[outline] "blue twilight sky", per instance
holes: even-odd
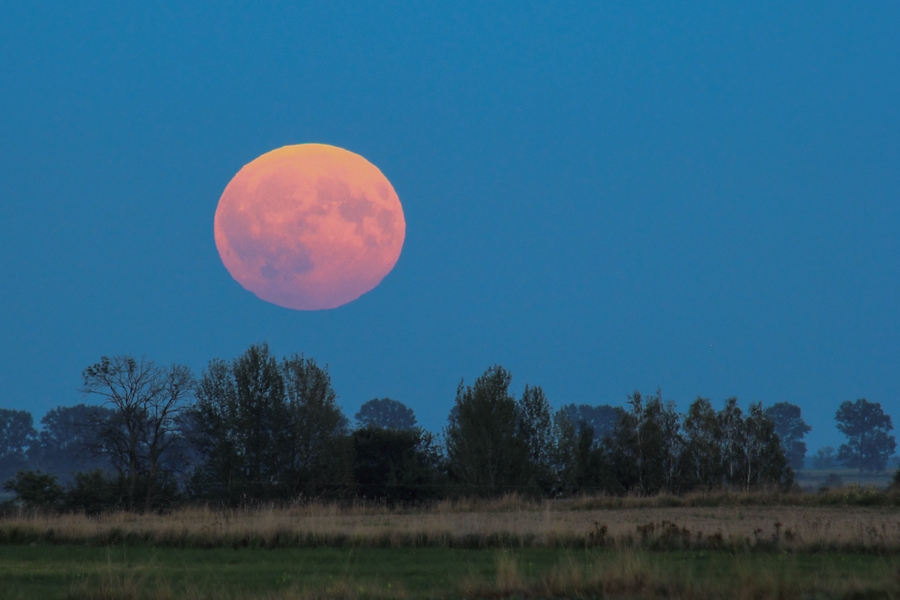
[[[31,409],[37,421],[49,407],[78,403],[81,370],[104,355],[130,353],[202,369],[212,357],[233,358],[252,343],[267,341],[278,355],[298,351],[328,364],[344,410],[351,417],[368,398],[389,396],[407,403],[431,430],[443,426],[461,377],[470,382],[494,362],[511,370],[517,393],[526,382],[543,386],[552,403],[622,403],[633,389],[661,390],[683,408],[696,396],[799,404],[811,425],[810,449],[841,442],[832,421],[839,402],[866,396],[900,420],[900,6],[895,2],[544,3],[424,2],[6,3],[0,12],[0,406]],[[262,302],[233,281],[218,258],[212,232],[214,210],[227,182],[245,163],[278,146],[306,142],[335,144],[365,156],[389,177],[404,206],[408,232],[402,256],[383,284],[353,303],[329,312],[296,312]]]

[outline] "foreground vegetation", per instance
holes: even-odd
[[[126,599],[213,599],[220,600],[262,598],[277,600],[324,598],[494,598],[503,597],[692,598],[900,598],[899,561],[895,556],[813,554],[784,556],[776,554],[677,551],[666,553],[640,551],[520,549],[514,550],[390,549],[363,548],[349,549],[163,549],[120,545],[102,548],[82,548],[71,546],[0,547],[0,586],[4,598],[69,600]]]
[[[423,598],[824,598],[900,598],[900,494],[851,487],[819,494],[722,493],[651,497],[587,497],[558,501],[533,501],[514,496],[491,500],[447,501],[403,511],[380,506],[317,504],[249,509],[217,509],[189,507],[166,514],[118,512],[98,515],[17,512],[0,519],[0,597],[84,600],[190,599]]]
[[[94,546],[118,545],[187,548],[423,548],[482,549],[538,548],[567,549],[726,550],[740,552],[852,552],[882,554],[900,553],[900,513],[897,509],[898,496],[881,495],[894,500],[892,504],[853,506],[840,502],[866,499],[864,490],[859,497],[835,493],[818,506],[790,506],[774,504],[776,496],[695,496],[680,506],[671,506],[680,499],[663,497],[652,499],[588,498],[558,503],[527,503],[516,498],[471,504],[442,503],[430,509],[396,511],[373,507],[345,509],[327,505],[309,505],[290,508],[212,510],[194,507],[163,515],[153,514],[113,513],[98,517],[69,514],[21,514],[0,520],[0,545],[36,544]]]

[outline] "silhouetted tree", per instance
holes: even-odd
[[[519,425],[519,410],[515,399],[509,392],[511,375],[500,366],[492,366],[471,386],[466,386],[461,382],[458,387],[454,409],[451,413],[445,435],[450,472],[464,494],[491,496],[523,489],[529,471],[527,446],[517,433]]]
[[[723,470],[725,482],[732,486],[743,487],[743,475],[746,469],[744,448],[747,442],[746,438],[747,434],[742,411],[737,403],[737,398],[731,397],[726,399],[724,408],[718,413],[717,418],[721,437],[722,449]]]
[[[722,471],[726,485],[747,490],[762,486],[776,485],[786,488],[793,482],[793,473],[788,466],[784,450],[774,429],[774,423],[764,414],[761,403],[750,404],[746,418],[738,405],[736,397],[727,398],[724,408],[716,415],[722,446]]]
[[[107,511],[119,510],[127,506],[127,480],[117,476],[110,476],[102,469],[75,473],[65,493],[63,504],[66,510],[94,515]],[[171,485],[171,479],[164,484]],[[171,488],[168,493],[173,494]]]
[[[812,429],[801,417],[801,407],[787,402],[779,402],[765,409],[766,416],[772,420],[777,434],[784,448],[790,466],[794,469],[803,469],[807,448],[803,439]]]
[[[660,420],[661,404],[659,397],[650,396],[644,404],[640,395],[636,390],[628,404],[635,419],[638,448],[640,481],[638,491],[645,495],[655,495],[664,489],[666,472],[663,455],[665,442]]]
[[[654,420],[654,427],[658,429],[661,442],[661,448],[659,460],[662,471],[662,485],[666,490],[673,491],[680,489],[680,483],[683,475],[681,471],[681,458],[684,453],[685,442],[682,431],[682,417],[676,410],[676,404],[672,401],[663,402],[661,394],[659,390],[656,395],[648,405],[646,414]]]
[[[354,450],[354,475],[358,496],[366,500],[384,502],[389,505],[409,505],[436,498],[440,495],[443,482],[441,457],[431,434],[419,428],[387,428],[368,426],[354,431],[351,436]]]
[[[198,387],[196,403],[190,414],[193,444],[201,461],[191,481],[191,492],[201,498],[235,505],[262,500],[325,496],[345,496],[353,493],[352,464],[352,446],[347,434],[347,421],[338,406],[328,373],[312,360],[296,355],[285,358],[280,365],[270,353],[267,344],[251,346],[244,354],[229,363],[219,360],[212,361],[202,377]]]
[[[837,456],[833,447],[829,446],[824,446],[817,450],[812,459],[813,467],[816,469],[830,469],[834,468],[838,465]]]
[[[58,508],[64,494],[63,488],[57,483],[55,475],[30,470],[28,471],[19,471],[14,478],[4,484],[3,489],[15,493],[17,499],[23,504],[25,508],[45,510]]]
[[[868,472],[882,472],[886,468],[887,461],[896,448],[896,438],[888,433],[893,429],[891,418],[883,412],[880,403],[872,403],[863,398],[854,402],[846,401],[841,404],[835,416],[838,430],[846,436],[848,442],[841,445],[838,451],[838,459],[846,466]]]
[[[570,421],[578,427],[580,423],[588,424],[593,430],[595,439],[599,441],[605,436],[612,435],[614,431],[619,418],[619,415],[616,408],[609,405],[599,405],[595,406],[584,404],[571,404],[561,407]]]
[[[617,479],[628,489],[644,495],[652,495],[668,489],[675,489],[677,482],[677,472],[682,452],[681,421],[673,402],[663,403],[660,392],[646,398],[636,389],[628,398],[627,410],[621,410],[613,438],[606,438],[613,447],[610,453],[616,466]]]
[[[722,465],[722,447],[721,440],[722,434],[719,421],[715,410],[707,398],[698,397],[690,406],[683,422],[685,441],[681,471],[684,478],[679,489],[685,491],[698,487],[709,489],[721,485],[723,476]]]
[[[623,454],[615,452],[616,445],[613,436],[595,437],[590,423],[582,422],[576,425],[571,422],[568,411],[563,408],[554,415],[553,424],[554,439],[551,460],[554,482],[549,495],[553,497],[563,497],[581,494],[593,494],[600,493],[614,495],[623,494],[629,489],[620,482],[618,473],[624,469],[615,461],[622,458]],[[625,482],[632,486],[634,480],[629,479]]]
[[[91,448],[96,446],[101,428],[97,426],[107,422],[115,415],[115,411],[107,407],[79,404],[71,407],[60,406],[47,412],[41,420],[42,428],[38,436],[38,442],[33,448],[34,462],[42,471],[55,474],[62,485],[68,484],[75,472],[107,467],[109,463],[104,459],[99,459],[91,454]]]
[[[604,447],[596,438],[591,426],[586,423],[582,423],[578,431],[573,459],[572,480],[572,493],[601,493],[615,495],[621,494],[625,491],[615,475],[609,456]]]
[[[635,402],[642,402],[641,393],[637,391],[629,397],[629,403],[631,410],[616,408],[619,416],[613,435],[603,438],[602,443],[610,456],[616,478],[627,492],[642,490],[642,477],[644,473],[642,461],[642,448],[638,430],[639,416],[634,407]]]
[[[399,401],[388,398],[376,399],[365,402],[361,407],[355,418],[361,427],[373,426],[397,429],[413,429],[416,425],[416,418],[413,410],[409,408]]]
[[[282,467],[279,463],[279,452],[287,419],[284,403],[284,382],[276,360],[270,353],[267,344],[251,346],[240,356],[230,362],[214,359],[204,372],[197,389],[197,401],[191,411],[192,440],[201,460],[191,483],[193,492],[205,499],[235,504],[274,497]]]
[[[793,472],[789,466],[784,447],[776,433],[774,421],[764,412],[761,402],[750,405],[744,424],[744,435],[743,462],[744,468],[742,487],[746,490],[773,485],[787,489],[793,482]]]
[[[552,443],[550,455],[550,461],[553,484],[548,494],[552,497],[570,496],[580,491],[576,461],[576,453],[578,448],[579,432],[575,425],[570,419],[564,409],[560,409],[553,415]]]
[[[285,475],[292,483],[287,497],[305,496],[348,497],[353,493],[353,469],[352,444],[348,437],[348,422],[336,402],[336,396],[327,370],[319,367],[314,360],[296,354],[284,359],[282,366],[287,414],[287,423],[286,439],[279,449],[288,462]]]
[[[16,475],[18,471],[27,469],[29,465],[29,451],[35,444],[37,435],[33,425],[33,418],[30,412],[23,410],[0,409],[0,482],[5,482]]]
[[[194,381],[188,368],[183,366],[158,367],[151,361],[125,356],[118,356],[111,358],[103,357],[100,362],[85,369],[83,373],[83,393],[101,396],[105,406],[113,411],[112,417],[102,413],[95,413],[94,427],[97,435],[93,448],[95,454],[107,458],[121,478],[127,482],[128,510],[136,509],[138,489],[143,488],[143,509],[148,510],[155,505],[162,490],[169,488],[178,457],[172,452],[177,446],[180,436],[176,426],[176,417],[193,394]]]
[[[527,449],[528,459],[527,467],[530,472],[524,475],[528,480],[529,491],[535,493],[549,493],[553,486],[552,460],[553,438],[553,420],[549,403],[541,387],[531,387],[526,385],[522,396],[518,403],[518,430],[517,435]]]

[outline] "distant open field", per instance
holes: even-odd
[[[808,491],[816,491],[825,485],[829,475],[837,475],[844,485],[857,485],[865,487],[886,488],[891,484],[895,472],[895,468],[879,473],[862,473],[855,469],[836,468],[832,469],[802,469],[796,472],[795,481],[802,488]]]
[[[725,494],[647,498],[583,498],[569,501],[532,503],[513,497],[491,502],[444,503],[425,509],[405,511],[374,507],[344,508],[320,505],[223,511],[191,507],[164,515],[107,514],[102,516],[17,514],[0,519],[0,593],[1,598],[135,599],[356,598],[585,597],[616,598],[900,598],[900,496],[851,488],[840,493],[791,495]]]

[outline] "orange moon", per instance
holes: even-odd
[[[261,299],[283,307],[300,310],[331,309],[350,302],[376,287],[392,269],[399,257],[405,237],[405,219],[399,198],[390,183],[378,168],[359,155],[337,147],[320,144],[302,144],[283,147],[264,154],[243,167],[228,184],[218,203],[214,223],[215,242],[224,265],[234,279]]]

